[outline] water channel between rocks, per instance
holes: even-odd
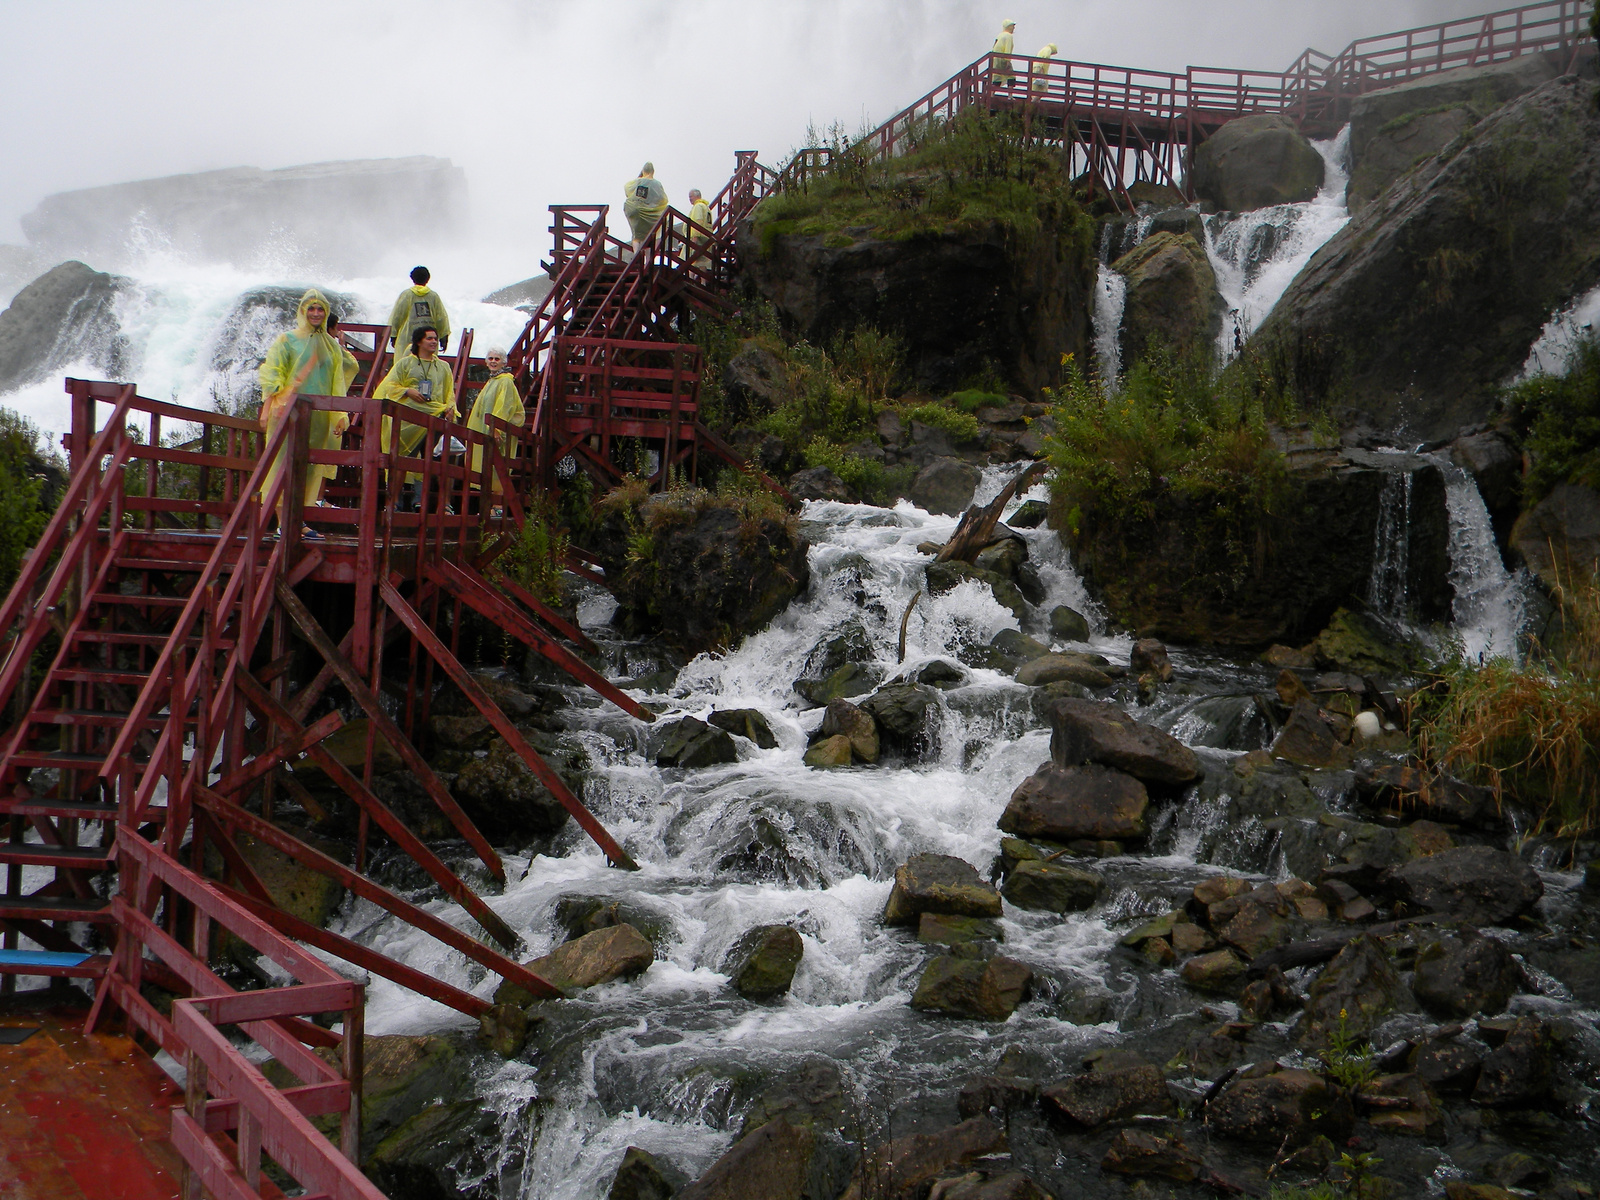
[[[1252,697],[1271,690],[1274,672],[1254,662],[1174,652],[1177,677],[1148,708],[1138,707],[1131,678],[1117,688],[1117,702],[1195,748],[1207,771],[1203,783],[1152,808],[1150,839],[1134,854],[1089,863],[1107,882],[1092,910],[1063,916],[1005,906],[1003,951],[1035,969],[1035,994],[1004,1024],[915,1013],[907,1003],[932,949],[880,921],[896,866],[918,851],[961,857],[987,875],[999,849],[998,819],[1014,788],[1049,756],[1049,727],[1034,713],[1031,689],[996,671],[964,667],[961,683],[940,692],[937,749],[927,761],[833,770],[808,769],[801,759],[823,709],[805,707],[792,688],[824,641],[857,625],[865,634],[874,668],[887,681],[1019,623],[977,582],[922,600],[908,619],[905,664],[896,662],[901,615],[923,583],[922,542],[946,540],[956,523],[901,503],[895,510],[815,501],[803,512],[812,587],[770,626],[722,657],[698,657],[663,692],[634,692],[666,715],[706,716],[714,709],[759,708],[780,744],[767,751],[739,739],[740,762],[691,771],[658,768],[644,755],[646,727],[577,691],[562,718],[590,758],[583,798],[643,866],[637,874],[610,870],[594,846],[569,828],[547,856],[507,860],[511,884],[490,902],[539,955],[565,938],[554,911],[563,896],[624,899],[656,943],[657,960],[639,979],[594,988],[548,1009],[525,1060],[484,1066],[475,1082],[485,1105],[501,1113],[501,1146],[478,1148],[504,1193],[542,1200],[598,1200],[628,1145],[645,1148],[693,1178],[729,1147],[754,1096],[819,1057],[837,1065],[848,1082],[859,1128],[877,1135],[951,1123],[955,1089],[1017,1046],[1041,1078],[1068,1072],[1090,1047],[1129,1044],[1162,1062],[1199,1026],[1202,997],[1116,945],[1136,919],[1179,907],[1197,881],[1224,868],[1282,880],[1295,872],[1296,844],[1322,846],[1328,815],[1350,810],[1351,773],[1321,772],[1298,795],[1299,836],[1264,824],[1274,814],[1241,800],[1231,760],[1271,739]],[[767,1006],[738,998],[719,969],[738,935],[756,924],[791,924],[803,937],[804,956],[788,997]],[[499,980],[362,902],[342,918],[342,932],[486,998]],[[1042,615],[1063,603],[1088,615],[1094,631],[1086,648],[1126,665],[1132,641],[1111,635],[1052,531],[1020,530],[1049,593],[1021,629],[1049,643]],[[465,1032],[461,1017],[375,977],[368,986],[369,1033]],[[596,588],[580,605],[580,619],[606,652],[614,678],[636,678],[660,667],[647,646],[620,641],[607,624],[613,602]],[[1045,1186],[1066,1186],[1061,1162],[1031,1161],[1013,1149]],[[990,468],[976,500],[996,495],[1008,469]],[[459,911],[435,903],[439,915],[467,925]],[[1549,875],[1553,897],[1574,881]]]

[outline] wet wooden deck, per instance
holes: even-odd
[[[177,1200],[183,1162],[169,1140],[171,1106],[182,1102],[182,1092],[128,1036],[82,1032],[87,1006],[20,1006],[15,1000],[0,1012],[0,1039],[13,1030],[36,1030],[17,1045],[0,1041],[0,1195],[9,1200]]]

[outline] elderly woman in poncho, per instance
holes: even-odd
[[[280,334],[268,350],[259,372],[263,398],[260,421],[269,441],[290,414],[296,395],[345,396],[354,376],[355,360],[328,332],[329,305],[325,296],[317,289],[308,289],[298,303],[294,330]],[[313,411],[310,424],[310,446],[314,449],[338,449],[349,420],[345,412]],[[315,505],[326,479],[336,471],[333,466],[311,465],[307,472],[304,501]],[[289,465],[288,445],[279,448],[262,486],[262,495],[275,485]],[[322,534],[305,525],[301,537],[321,541]],[[284,508],[281,496],[278,509],[281,527]]]
[[[503,348],[496,346],[487,349],[484,359],[492,376],[480,390],[467,420],[468,428],[481,433],[488,433],[487,418],[491,416],[513,425],[522,425],[526,416],[525,406],[516,386]],[[510,435],[500,431],[495,437],[502,457],[508,457],[515,451]],[[475,446],[471,455],[471,471],[475,475],[484,469],[484,447]],[[504,492],[503,479],[497,470],[489,484],[489,491],[496,494]]]

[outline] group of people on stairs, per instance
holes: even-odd
[[[345,397],[357,376],[358,360],[337,336],[337,319],[322,291],[308,288],[297,305],[294,329],[280,334],[270,346],[258,374],[263,395],[259,421],[269,440],[287,418],[297,395]],[[443,299],[430,286],[429,269],[420,265],[411,272],[412,285],[398,296],[389,319],[390,342],[395,348],[395,362],[372,394],[431,415],[460,420],[452,370],[439,355],[447,349],[451,330]],[[484,354],[490,377],[479,391],[466,422],[468,429],[487,434],[489,416],[516,426],[523,424],[527,413],[502,347],[492,346]],[[310,425],[310,447],[315,450],[340,450],[350,420],[344,412],[313,410]],[[322,491],[337,469],[332,465],[310,464],[303,499],[305,506],[326,506]],[[413,458],[426,433],[426,426],[400,421],[398,434],[400,454]],[[290,462],[287,445],[277,451],[263,483],[263,494],[276,483]],[[416,509],[418,473],[408,472],[397,505],[403,511]],[[389,453],[396,420],[385,416],[380,436],[383,453]],[[483,469],[483,446],[474,445],[469,469],[476,474]],[[323,533],[305,524],[300,537],[314,541],[324,540]],[[498,474],[489,485],[492,492],[504,490]],[[513,453],[507,437],[503,437],[502,452]],[[280,528],[285,507],[281,498],[278,507]]]
[[[1008,19],[1002,22],[1002,30],[993,45],[991,53],[996,56],[992,60],[992,78],[995,86],[1007,89],[1014,88],[1016,81],[1016,64],[1009,56],[1015,53],[1015,21]],[[1037,97],[1048,90],[1048,75],[1035,69],[1029,72],[1032,76],[1031,90]],[[1058,52],[1058,46],[1052,42],[1044,44],[1035,57],[1039,59],[1049,60],[1054,58]]]

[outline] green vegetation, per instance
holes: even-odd
[[[876,159],[864,133],[852,138],[837,124],[823,137],[810,130],[809,142],[827,149],[829,167],[803,187],[766,199],[755,212],[754,228],[764,254],[770,253],[778,237],[793,234],[824,237],[829,245],[849,245],[863,228],[882,239],[910,239],[996,225],[1028,237],[1046,228],[1092,238],[1093,223],[1075,200],[1061,149],[1030,137],[1021,117],[969,108],[949,120],[921,121],[903,142],[907,152],[888,159]]]
[[[50,465],[40,452],[40,434],[36,427],[12,410],[0,408],[0,597],[8,593],[19,573],[23,553],[35,544],[47,524],[53,508],[46,495],[43,469]]]
[[[569,543],[554,504],[545,496],[531,495],[524,502],[524,521],[514,542],[497,561],[499,571],[547,603],[558,606],[563,600],[563,577]]]
[[[1504,402],[1523,438],[1524,447],[1533,463],[1524,480],[1525,504],[1531,506],[1560,484],[1570,482],[1600,489],[1600,341],[1592,338],[1581,341],[1569,359],[1566,375],[1540,375],[1508,389]]]
[[[819,437],[812,438],[802,454],[808,467],[823,467],[830,470],[867,503],[888,506],[908,490],[916,472],[914,467],[908,464],[890,467]]]
[[[1377,1077],[1372,1048],[1348,1029],[1348,1014],[1341,1008],[1337,1025],[1329,1031],[1327,1047],[1319,1052],[1327,1076],[1346,1090],[1357,1090]]]
[[[1198,519],[1204,539],[1226,553],[1236,570],[1260,559],[1266,543],[1270,519],[1283,509],[1293,492],[1286,458],[1272,442],[1268,423],[1292,421],[1297,415],[1291,400],[1267,387],[1247,370],[1215,374],[1204,361],[1178,358],[1159,350],[1129,370],[1120,389],[1108,394],[1074,365],[1054,403],[1055,433],[1050,447],[1056,526],[1075,537],[1098,524],[1148,520],[1168,503],[1179,503]]]
[[[910,407],[905,413],[906,418],[946,432],[958,441],[974,441],[979,438],[981,430],[977,419],[965,412],[959,411],[936,402],[927,402]]]

